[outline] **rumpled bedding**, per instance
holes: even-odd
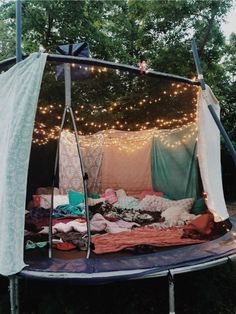
[[[139,227],[140,225],[136,223],[132,222],[127,222],[122,220],[118,220],[114,222],[109,221],[104,218],[101,214],[95,214],[92,218],[90,222],[90,225],[91,231],[95,232],[99,232],[104,231],[110,233],[117,233],[129,230],[134,227]],[[53,227],[53,233],[59,232],[63,232],[66,233],[72,231],[76,231],[80,233],[86,233],[87,231],[87,226],[86,222],[82,222],[75,220],[72,221],[67,223],[66,224],[62,223],[55,224]]]
[[[202,243],[207,240],[194,239],[188,238],[182,238],[183,229],[179,227],[174,227],[174,228],[158,230],[140,228],[132,230],[129,232],[124,232],[116,234],[112,234],[96,235],[92,237],[92,242],[95,247],[94,252],[97,254],[101,254],[121,251],[122,250],[128,248],[134,247],[140,245],[147,245],[157,247],[163,247],[184,245]]]
[[[118,251],[128,247],[137,247],[140,245],[152,246],[156,247],[181,245],[194,243],[198,240],[189,238],[181,239],[182,232],[182,228],[169,228],[176,226],[185,226],[196,216],[189,213],[194,201],[192,198],[177,200],[177,201],[166,199],[158,195],[148,194],[141,200],[131,196],[127,196],[123,189],[116,191],[109,189],[116,193],[117,201],[112,204],[106,199],[102,198],[96,199],[89,203],[89,211],[91,216],[90,225],[92,233],[108,233],[102,236],[94,236],[93,241],[95,245],[95,253],[99,254]],[[60,234],[66,235],[78,233],[78,243],[74,243],[79,250],[80,243],[84,249],[84,244],[87,231],[87,225],[85,219],[84,204],[75,205],[65,204],[57,207],[53,212],[53,217],[58,219],[53,219],[52,228],[54,237]],[[31,208],[26,217],[26,229],[32,232],[27,237],[34,237],[36,233],[41,233],[40,237],[48,235],[48,226],[49,210],[42,208]],[[111,237],[108,235],[117,235],[117,237]],[[65,242],[66,240],[67,236],[63,236]],[[197,243],[203,240],[201,237]]]
[[[190,198],[178,200],[172,200],[166,199],[162,197],[153,195],[147,195],[139,204],[136,208],[143,210],[154,211],[158,211],[162,212],[166,210],[168,208],[174,206],[181,206],[183,210],[189,211],[193,205],[194,201],[194,198]]]

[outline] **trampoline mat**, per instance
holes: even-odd
[[[88,259],[81,253],[80,258],[72,259],[50,258],[43,256],[26,260],[27,266],[21,271],[20,275],[39,278],[42,273],[44,278],[51,279],[62,278],[61,274],[69,274],[72,279],[74,274],[75,279],[87,284],[100,282],[102,283],[126,279],[133,279],[137,277],[160,273],[172,269],[183,267],[188,267],[217,260],[231,255],[236,254],[236,217],[231,217],[232,229],[223,236],[211,241],[205,243],[169,249],[155,253],[138,255],[134,255],[121,253],[112,258],[108,256],[96,258],[92,257]]]

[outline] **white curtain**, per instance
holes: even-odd
[[[24,219],[27,177],[29,159],[35,113],[44,69],[46,61],[47,55],[43,54],[35,53],[6,72],[0,75],[0,176],[0,274],[7,276],[19,272],[25,265],[23,261]]]
[[[207,205],[209,209],[214,215],[216,221],[229,218],[229,217],[225,202],[222,185],[220,143],[220,133],[216,124],[212,117],[208,107],[209,103],[213,106],[219,118],[220,115],[220,107],[218,102],[210,88],[206,85],[206,91],[201,91],[200,89],[198,100],[198,155],[200,171],[204,190],[207,194]]]

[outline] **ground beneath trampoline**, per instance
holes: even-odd
[[[236,216],[236,202],[228,204],[227,203],[227,208],[230,216]]]

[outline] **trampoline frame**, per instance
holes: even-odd
[[[197,263],[195,265],[173,268],[163,271],[154,271],[154,268],[131,271],[130,270],[124,271],[104,272],[91,274],[85,273],[73,273],[59,272],[61,273],[50,272],[46,273],[37,271],[30,271],[26,269],[15,275],[9,276],[9,287],[11,310],[11,314],[19,314],[19,299],[18,286],[19,278],[26,277],[49,280],[54,279],[74,279],[76,280],[84,278],[89,279],[110,277],[114,279],[114,275],[119,276],[121,280],[127,280],[126,275],[132,273],[132,278],[127,279],[141,279],[163,277],[167,276],[169,284],[169,314],[175,314],[174,279],[175,275],[204,269],[224,264],[235,259],[236,258],[236,254],[230,254],[226,257],[219,258],[209,262]],[[104,67],[124,71],[128,71],[140,75],[140,71],[137,67],[90,58],[82,58],[78,57],[52,54],[48,54],[47,61],[65,63],[75,63],[83,65]],[[184,77],[155,71],[148,71],[144,76],[161,78],[203,87],[204,80],[202,75],[197,67],[199,81],[195,81]],[[11,58],[0,62],[0,68],[6,66],[12,65],[16,62],[16,58]],[[215,121],[221,132],[223,127],[220,121],[216,121],[214,116]],[[235,153],[231,146],[231,153]],[[197,57],[195,52],[195,62]],[[226,144],[229,144],[226,139]],[[212,115],[215,114],[210,111]]]
[[[169,314],[175,314],[174,289],[174,276],[177,274],[217,266],[235,258],[236,254],[234,254],[226,257],[217,259],[214,261],[196,264],[194,266],[170,269],[170,270],[151,275],[157,277],[164,276],[168,276],[169,280]],[[104,66],[109,68],[113,68],[121,70],[124,70],[138,74],[140,73],[138,68],[121,64],[86,58],[81,58],[68,56],[48,55],[47,61],[57,61],[63,63],[75,63],[91,65]],[[152,71],[146,73],[145,75],[164,78],[195,85],[201,85],[202,90],[205,91],[205,84],[196,47],[195,40],[192,43],[192,49],[195,63],[198,74],[198,81],[194,81],[178,76]],[[13,58],[0,62],[0,70],[2,65],[10,65],[21,60],[22,56],[21,48],[22,26],[22,13],[21,0],[16,0],[16,59]],[[16,274],[9,277],[9,285],[11,309],[11,314],[19,314],[19,301],[18,284],[19,274]],[[216,113],[212,110],[210,103],[208,107],[220,131],[223,136],[236,164],[236,152],[229,139],[219,119],[213,114]],[[20,274],[24,276],[24,270]],[[142,278],[136,278],[141,280]],[[144,276],[143,278],[148,278]]]

